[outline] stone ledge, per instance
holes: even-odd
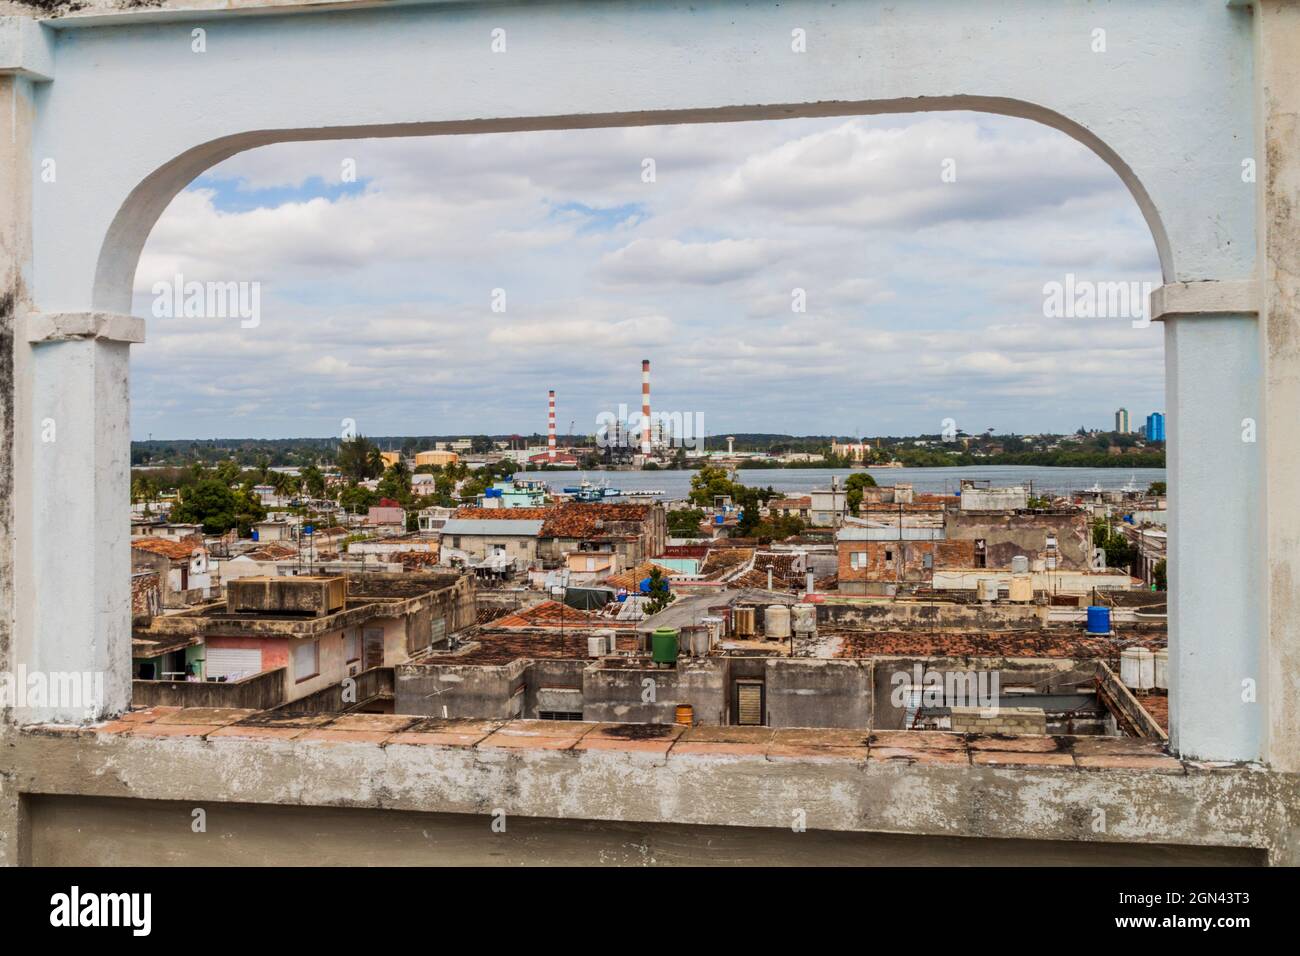
[[[145,321],[135,316],[105,312],[77,312],[72,313],[31,313],[27,319],[27,341],[34,344],[53,342],[88,340],[120,342],[138,344],[145,342]]]
[[[1207,280],[1196,282],[1182,282],[1168,283],[1152,290],[1150,297],[1150,316],[1153,321],[1213,315],[1233,315],[1249,318],[1255,317],[1259,310],[1259,292],[1257,283],[1252,280]]]
[[[1151,741],[1079,737],[995,738],[928,732],[703,727],[690,729],[572,722],[448,720],[363,715],[274,718],[209,708],[192,716],[183,711],[135,712],[130,719],[92,727],[3,728],[0,773],[9,773],[20,793],[193,801],[197,806],[223,802],[359,807],[480,814],[499,808],[510,814],[564,819],[691,823],[751,827],[789,827],[793,812],[802,811],[809,829],[934,835],[1265,848],[1276,860],[1293,861],[1300,779],[1253,765],[1209,765],[1178,761]]]
[[[1163,741],[1139,739],[929,731],[882,731],[805,728],[790,729],[701,725],[689,729],[673,725],[615,724],[576,721],[447,719],[400,715],[347,714],[276,717],[251,709],[157,707],[129,712],[117,720],[82,728],[36,726],[30,732],[61,735],[188,736],[222,739],[271,739],[449,747],[650,752],[671,756],[815,757],[862,762],[898,761],[1054,767],[1179,771],[1207,769],[1205,764],[1185,764],[1169,754]]]
[[[0,75],[7,74],[22,76],[39,82],[52,79],[54,72],[54,59],[50,37],[37,21],[25,18],[0,16]]]

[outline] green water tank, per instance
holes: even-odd
[[[652,659],[655,664],[673,664],[677,660],[679,632],[677,628],[656,628],[652,636]]]

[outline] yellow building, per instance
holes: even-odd
[[[831,445],[831,451],[834,455],[848,458],[853,461],[862,461],[870,457],[871,445],[865,442],[857,443],[838,443],[833,441]]]
[[[399,451],[381,451],[381,457],[384,463],[385,468],[391,467],[397,464],[401,461],[402,456]]]
[[[459,462],[459,455],[454,452],[439,450],[417,452],[415,459],[416,467],[424,465],[434,465],[442,467]]]

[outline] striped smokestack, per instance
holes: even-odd
[[[643,360],[642,365],[642,431],[641,450],[642,454],[648,456],[651,451],[651,431],[650,380],[650,360]]]
[[[547,447],[548,461],[554,462],[556,455],[556,425],[555,392],[553,389],[548,392],[548,418]]]

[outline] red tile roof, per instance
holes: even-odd
[[[494,625],[498,628],[539,628],[609,627],[611,622],[591,612],[577,610],[559,602],[548,600],[495,620]]]
[[[622,522],[643,523],[650,514],[650,506],[643,505],[600,503],[572,503],[553,508],[547,517],[541,533],[541,537],[578,538],[589,538],[612,531],[610,525]]]
[[[644,505],[601,503],[568,503],[551,507],[533,508],[484,508],[469,506],[459,507],[451,517],[455,519],[494,520],[541,520],[545,522],[538,537],[549,538],[553,537],[581,539],[607,535],[614,532],[608,525],[621,522],[641,523],[648,519],[651,507]]]
[[[158,537],[146,537],[132,541],[132,548],[139,550],[161,555],[173,560],[188,560],[196,550],[203,550],[205,545],[192,539],[179,541]]]
[[[666,579],[677,571],[652,561],[645,561],[631,569],[607,578],[605,583],[614,588],[625,588],[631,591],[636,590],[640,582],[650,576],[652,570],[658,566]]]

